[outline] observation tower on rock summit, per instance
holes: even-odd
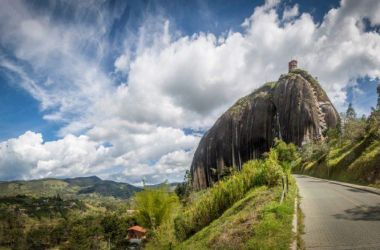
[[[291,60],[288,64],[288,72],[290,72],[295,69],[297,68],[297,62],[298,64],[297,60],[293,60],[295,59]]]

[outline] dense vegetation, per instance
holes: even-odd
[[[11,249],[122,249],[128,248],[127,229],[131,226],[138,224],[148,229],[147,239],[143,246],[147,249],[192,249],[194,245],[201,249],[217,248],[222,249],[255,249],[262,245],[267,248],[286,249],[292,240],[291,223],[295,193],[295,186],[291,180],[288,194],[282,203],[283,188],[297,157],[297,148],[293,145],[288,145],[281,141],[276,141],[276,145],[261,159],[245,163],[241,172],[231,170],[229,174],[206,190],[196,191],[191,189],[189,173],[185,177],[185,182],[178,185],[175,192],[171,191],[169,185],[163,184],[158,187],[146,187],[128,200],[124,200],[99,196],[79,196],[80,199],[67,196],[63,198],[59,195],[43,197],[26,195],[8,196],[0,198],[0,248]],[[71,180],[64,185],[83,186],[80,190],[97,189],[93,179]],[[240,244],[235,243],[237,239],[241,240]]]
[[[156,208],[163,207],[163,203],[170,204],[172,213],[168,214],[161,220],[159,226],[148,223],[156,216],[151,213],[150,219],[144,219],[146,227],[152,229],[146,249],[168,249],[175,248],[182,249],[191,248],[191,244],[196,243],[199,237],[208,242],[202,249],[212,248],[212,238],[209,234],[216,235],[221,233],[217,227],[212,226],[224,220],[236,219],[240,216],[254,216],[256,222],[242,228],[238,228],[234,231],[244,231],[246,239],[253,239],[251,245],[254,249],[259,244],[273,245],[279,248],[287,248],[292,238],[290,219],[293,213],[294,191],[292,184],[288,199],[285,199],[284,205],[280,203],[282,189],[280,184],[289,177],[290,170],[297,158],[297,151],[295,145],[287,145],[281,141],[277,141],[275,147],[268,152],[263,159],[251,161],[244,164],[242,171],[233,173],[206,190],[198,191],[188,191],[189,185],[183,184],[176,190],[180,195],[182,207],[177,200],[169,196],[159,199],[153,199],[151,190],[138,193],[139,199],[144,200],[148,204],[156,204]],[[268,244],[268,236],[282,238]],[[146,216],[150,213],[140,211],[139,216]],[[237,249],[233,242],[231,241],[229,247]],[[156,211],[165,211],[165,209],[156,209]],[[152,205],[146,205],[149,209]],[[241,211],[245,212],[237,216]],[[226,244],[223,248],[229,248]],[[192,242],[195,236],[196,240]]]
[[[301,150],[302,161],[298,168],[295,169],[296,172],[303,173],[323,178],[326,178],[380,187],[380,171],[379,167],[380,163],[380,92],[379,95],[379,102],[376,108],[373,108],[369,118],[364,117],[358,118],[353,106],[350,104],[345,114],[341,114],[341,127],[333,130],[326,131],[327,140],[320,142],[310,142],[304,145]]]
[[[181,243],[176,247],[179,249],[289,249],[289,246],[293,239],[292,235],[291,226],[294,208],[294,197],[296,193],[296,186],[291,183],[287,199],[282,203],[279,202],[282,189],[279,185],[271,188],[264,186],[255,187],[248,192],[245,197],[237,202],[217,219],[185,241]]]
[[[142,225],[153,230],[157,229],[161,225],[167,221],[170,216],[175,210],[179,203],[178,198],[174,193],[169,192],[169,186],[165,183],[155,189],[147,188],[140,192],[135,195],[134,199],[135,207],[139,210],[136,216],[138,222]]]
[[[244,197],[247,192],[253,187],[265,185],[272,186],[276,184],[283,174],[281,167],[278,163],[278,157],[276,151],[271,150],[268,155],[267,159],[263,161],[250,161],[245,164],[242,171],[237,173],[226,179],[218,182],[211,188],[197,198],[195,202],[189,204],[181,215],[178,216],[175,221],[175,225],[177,237],[182,240],[187,238],[209,224],[213,220],[221,216],[223,212],[236,202]]]
[[[128,244],[126,237],[128,228],[136,223],[134,218],[127,213],[128,205],[125,201],[110,199],[103,199],[79,200],[75,199],[63,200],[59,196],[53,197],[42,197],[38,198],[27,196],[16,196],[14,197],[4,197],[0,199],[0,248],[11,249],[48,249],[52,248],[67,249],[106,249],[110,243],[111,249],[119,249],[126,248]]]
[[[141,189],[128,184],[102,180],[96,176],[67,179],[48,179],[25,181],[0,182],[0,248],[11,249],[48,249],[52,248],[67,249],[105,249],[109,247],[113,249],[120,249],[128,247],[127,234],[127,229],[136,224],[136,218],[127,211],[130,206],[128,198]]]
[[[61,200],[60,196],[50,197],[45,197],[36,198],[23,195],[19,195],[14,197],[0,197],[0,203],[2,211],[7,207],[11,207],[16,211],[22,211],[28,216],[36,218],[49,217],[49,218],[56,217],[66,217],[70,210],[84,210],[85,206],[83,202],[75,199],[67,200]]]
[[[130,184],[104,180],[102,180],[94,175],[89,177],[82,177],[67,179],[52,179],[54,178],[26,181],[20,181],[0,182],[0,196],[8,196],[25,195],[37,197],[52,197],[58,194],[64,198],[76,198],[93,196],[91,197],[107,197],[112,196],[116,198],[126,199],[132,196],[137,191],[141,190],[141,189]]]

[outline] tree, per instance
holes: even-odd
[[[329,152],[329,146],[327,143],[320,141],[316,142],[311,142],[304,144],[301,148],[300,153],[301,151],[302,160],[305,162],[311,162],[320,160],[323,157]]]
[[[371,113],[367,121],[367,123],[366,130],[368,134],[377,138],[380,139],[380,109],[375,109],[373,108]]]
[[[356,141],[360,140],[364,138],[366,133],[366,122],[360,119],[349,119],[351,120],[347,120],[345,125],[344,128],[343,139],[347,141]]]
[[[0,235],[2,235],[1,240],[1,245],[8,246],[12,249],[25,249],[25,232],[24,234],[26,222],[24,217],[18,209],[10,209],[0,209],[1,213],[0,218],[4,223],[4,224],[0,226],[1,231],[4,230],[4,232],[1,232]]]
[[[68,229],[67,220],[63,219],[59,219],[58,222],[58,223],[50,232],[50,240],[52,245],[55,246],[60,244],[60,243],[65,241],[68,237]]]
[[[286,165],[285,168],[290,166],[299,156],[297,151],[297,147],[292,143],[290,143],[288,144],[283,141],[276,138],[274,147],[278,154],[278,159],[281,163],[282,164]],[[289,170],[291,169],[286,169]]]
[[[356,119],[356,113],[352,105],[352,103],[349,103],[349,105],[346,112],[346,116],[347,120],[349,120]]]
[[[50,233],[52,229],[50,226],[46,225],[41,225],[37,227],[35,227],[30,229],[26,237],[28,248],[28,249],[32,250],[47,249],[51,247]]]
[[[368,132],[370,136],[374,136],[375,138],[380,139],[380,83],[377,88],[378,98],[377,102],[377,106],[376,108],[372,108],[372,111],[367,121],[367,132]]]
[[[137,217],[137,221],[145,227],[150,228],[154,230],[158,227],[164,222],[170,218],[170,214],[172,210],[179,204],[178,197],[174,194],[169,192],[168,186],[166,183],[157,188],[144,188],[144,190],[135,194],[134,199],[136,208],[138,211]]]
[[[101,240],[104,233],[101,225],[100,224],[101,219],[97,216],[93,215],[87,215],[84,217],[80,216],[82,215],[78,215],[73,218],[70,218],[69,231],[68,236],[68,240],[67,244],[62,247],[62,249],[75,249],[79,250],[96,249],[101,249],[101,244],[106,242],[103,242]]]
[[[135,220],[131,217],[127,217],[120,214],[114,213],[106,215],[103,219],[102,219],[100,224],[102,225],[106,239],[116,249],[126,249],[128,243],[126,239],[128,232],[128,228],[134,225],[135,225]]]
[[[190,195],[192,186],[191,181],[192,180],[191,173],[188,169],[185,173],[184,180],[183,182],[178,184],[175,189],[175,192],[180,199],[182,201],[186,201],[186,198]]]
[[[357,119],[356,116],[357,116],[352,104],[353,103],[350,103],[346,112],[343,132],[343,139],[347,141],[356,141],[361,139],[364,138],[366,130],[366,121],[363,119]]]

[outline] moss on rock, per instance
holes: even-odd
[[[239,171],[244,162],[260,157],[264,153],[272,146],[276,137],[283,139],[287,143],[291,142],[300,146],[304,140],[312,140],[320,135],[319,102],[327,103],[329,107],[322,110],[325,115],[325,121],[328,128],[335,127],[339,120],[339,116],[324,91],[316,80],[305,70],[296,69],[289,73],[281,75],[278,81],[268,82],[250,94],[240,99],[220,117],[211,129],[202,138],[195,153],[191,167],[193,179],[193,186],[198,189],[209,186],[219,179],[219,175],[214,173],[222,172],[224,168],[232,166]],[[314,99],[317,94],[317,100]]]

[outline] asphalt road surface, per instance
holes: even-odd
[[[341,185],[328,182],[324,180],[299,175],[295,175],[301,198],[300,202],[302,210],[305,216],[304,221],[305,229],[305,233],[302,237],[305,243],[307,249],[380,249],[380,195]]]

